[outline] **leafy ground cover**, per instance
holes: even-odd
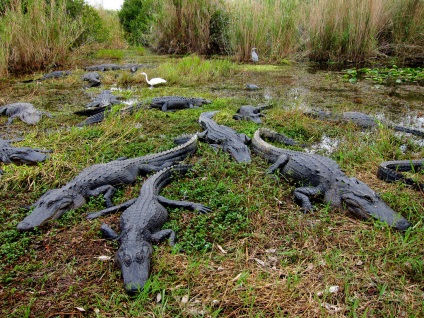
[[[353,125],[323,122],[303,115],[303,111],[313,107],[336,111],[356,110],[386,117],[397,122],[419,127],[424,115],[421,85],[415,84],[398,86],[396,94],[391,94],[392,88],[367,82],[348,83],[340,73],[314,70],[304,65],[236,65],[226,61],[204,61],[197,57],[171,58],[124,50],[120,63],[146,63],[152,67],[132,74],[127,71],[101,72],[103,87],[82,90],[82,66],[114,61],[88,58],[67,78],[22,84],[22,77],[0,81],[0,104],[18,101],[32,102],[35,106],[52,113],[53,118],[44,118],[37,126],[28,126],[18,121],[8,127],[6,117],[0,117],[0,133],[3,138],[25,137],[17,144],[53,150],[49,160],[37,166],[2,166],[0,202],[1,314],[10,317],[271,317],[310,317],[325,316],[348,317],[417,317],[422,315],[424,289],[422,256],[424,251],[424,195],[401,184],[387,184],[377,179],[376,172],[379,163],[386,160],[423,158],[424,151],[419,139],[397,134],[383,126],[371,132],[363,132]],[[62,186],[87,166],[124,156],[133,157],[172,148],[172,137],[201,130],[197,120],[202,111],[219,110],[215,120],[251,137],[259,124],[235,121],[231,118],[240,105],[270,103],[263,125],[304,142],[336,160],[347,174],[359,178],[381,194],[388,204],[414,225],[404,233],[398,232],[379,222],[359,220],[317,202],[315,213],[302,214],[292,196],[293,186],[282,178],[277,180],[264,174],[268,164],[254,154],[251,165],[236,164],[227,155],[201,143],[197,152],[189,161],[195,165],[194,172],[173,182],[161,192],[165,197],[200,202],[212,208],[212,213],[201,215],[178,209],[170,211],[170,219],[163,227],[177,230],[178,244],[172,249],[165,243],[155,246],[150,282],[141,293],[133,297],[125,295],[119,270],[112,262],[118,243],[104,240],[98,227],[103,221],[118,230],[119,214],[88,222],[84,215],[104,208],[102,198],[95,198],[81,208],[30,232],[17,232],[16,225],[27,213],[22,207],[35,202],[46,190]],[[99,125],[80,128],[74,126],[84,118],[72,115],[103,89],[110,89],[125,102],[135,102],[166,95],[196,96],[211,99],[213,103],[199,108],[166,113],[153,109],[143,109],[129,116],[112,115]],[[140,178],[134,185],[120,188],[113,200],[116,204],[136,196],[144,179]],[[167,85],[150,90],[140,73],[171,79]],[[243,86],[252,82],[262,89],[248,92]],[[324,138],[331,139],[331,152],[322,147]],[[422,179],[422,172],[413,176]]]

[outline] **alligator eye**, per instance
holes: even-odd
[[[136,261],[139,263],[143,263],[145,259],[145,256],[141,253],[137,253],[136,256]]]
[[[365,200],[371,203],[375,202],[374,201],[374,199],[370,196],[369,195],[365,195],[364,198]]]
[[[131,264],[132,260],[130,255],[126,254],[124,254],[123,259],[124,264],[127,266],[129,266]]]

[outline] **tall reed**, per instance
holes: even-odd
[[[387,9],[385,9],[391,13],[391,22],[388,32],[385,33],[389,35],[387,41],[390,45],[394,55],[404,58],[411,58],[420,57],[424,61],[424,1],[420,0],[405,0],[403,1],[391,0],[387,2]]]
[[[72,44],[84,30],[81,23],[78,19],[72,19],[68,18],[64,1],[60,0],[52,0],[48,2],[43,0],[29,0],[25,1],[26,6],[23,6],[21,0],[12,0],[10,8],[6,10],[4,15],[0,21],[0,29],[3,40],[0,49],[0,59],[2,59],[2,63],[0,67],[0,74],[5,75],[10,71],[16,73],[23,72],[34,71],[65,64]]]
[[[310,3],[304,16],[304,23],[309,37],[309,41],[307,47],[309,51],[309,55],[312,60],[335,60],[344,59],[355,61],[360,61],[367,57],[376,54],[378,46],[378,35],[382,32],[389,21],[389,16],[384,10],[384,0],[315,0]]]
[[[230,40],[232,49],[237,60],[241,61],[245,61],[250,58],[251,48],[256,47],[261,58],[270,61],[279,61],[299,49],[299,38],[301,34],[298,23],[300,10],[300,1],[294,0],[268,0],[264,1],[256,0],[242,0],[238,1],[227,1],[227,9],[230,13],[231,19],[231,23],[229,27]]]
[[[112,11],[101,8],[95,8],[98,14],[102,21],[103,26],[107,29],[107,37],[103,43],[103,47],[114,49],[121,49],[129,47],[124,40],[124,31],[121,24],[120,24],[118,15],[117,11]]]
[[[157,14],[156,20],[152,27],[152,32],[148,42],[159,51],[166,53],[178,53],[176,54],[196,52],[199,54],[204,54],[208,52],[211,39],[211,22],[212,18],[222,7],[221,0],[180,0],[176,1],[170,0],[161,0],[156,2],[155,7]]]

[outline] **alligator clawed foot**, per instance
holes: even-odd
[[[269,178],[276,182],[279,182],[279,178],[276,174],[275,175],[273,171],[268,172],[268,169],[266,173]]]
[[[313,208],[309,208],[301,207],[300,211],[304,214],[313,213],[314,211],[314,209]]]
[[[204,214],[208,213],[212,211],[209,207],[198,204],[196,204],[194,208],[194,210],[198,212],[200,214]]]

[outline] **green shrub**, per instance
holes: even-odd
[[[118,12],[119,19],[127,35],[129,42],[136,45],[139,44],[147,45],[146,39],[146,35],[150,27],[153,15],[152,9],[153,1],[151,0],[125,0],[120,11]]]

